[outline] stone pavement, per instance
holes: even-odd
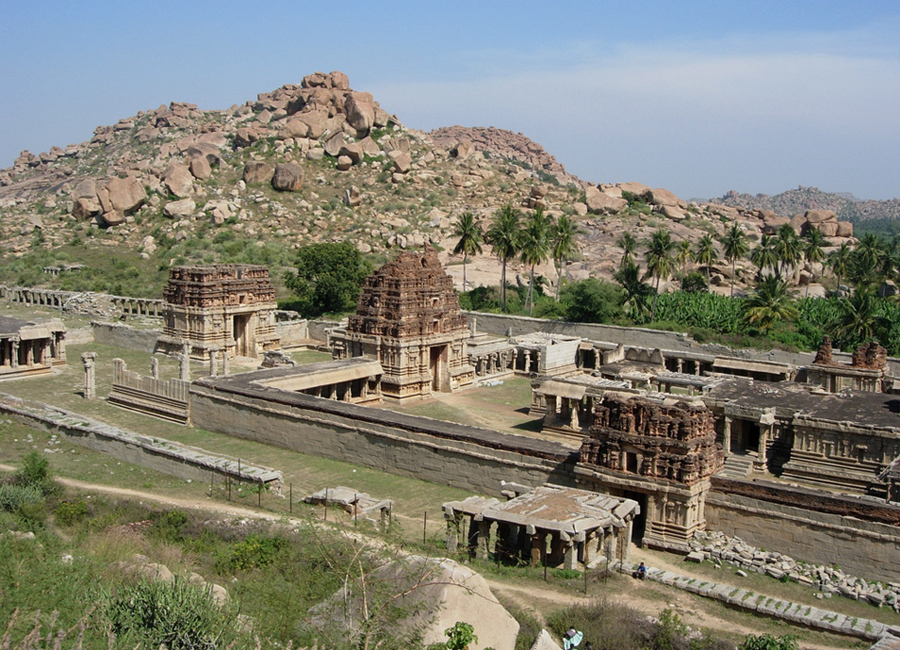
[[[900,639],[900,627],[886,625],[872,619],[858,618],[837,613],[804,604],[794,603],[735,587],[695,577],[685,576],[653,567],[648,567],[646,578],[706,597],[713,598],[729,605],[816,629],[862,638],[871,641],[884,641],[885,647],[894,645],[890,641]],[[638,565],[626,563],[622,567],[630,573]]]

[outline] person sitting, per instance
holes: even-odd
[[[642,561],[632,574],[634,578],[642,580],[646,578],[647,569],[645,565]]]
[[[572,650],[577,649],[583,638],[583,633],[579,631],[576,631],[574,627],[570,627],[565,634],[563,650]]]

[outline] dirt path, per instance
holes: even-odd
[[[628,589],[609,592],[606,596],[650,616],[657,616],[662,609],[671,608],[694,630],[708,629],[714,632],[737,633],[741,635],[760,633],[760,629],[739,624],[732,618],[725,618],[704,607],[704,599],[676,589],[661,589],[656,583],[633,581]],[[57,476],[55,480],[67,487],[185,509],[209,512],[224,516],[285,522],[284,516],[206,499],[188,499],[164,496],[132,489],[91,483]],[[482,575],[495,595],[506,599],[525,611],[531,612],[539,622],[545,622],[542,612],[577,604],[584,604],[604,596],[597,587],[591,597],[539,584],[517,585],[504,582]],[[631,555],[634,561],[644,560],[656,567],[687,575],[687,567],[668,562],[658,555],[647,554],[636,548],[632,548]],[[846,647],[846,644],[825,645],[802,642],[803,649],[824,650]],[[0,471],[11,472],[18,468],[0,463]],[[293,524],[304,523],[298,519],[287,519]],[[661,592],[665,595],[661,602]]]

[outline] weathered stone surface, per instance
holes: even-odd
[[[355,207],[359,205],[361,201],[361,193],[358,187],[352,186],[344,191],[343,202],[349,207]]]
[[[255,161],[250,161],[245,164],[242,178],[246,184],[270,183],[275,173],[275,167],[266,163]]]
[[[79,220],[87,220],[101,212],[101,206],[99,200],[96,196],[93,198],[79,198],[74,201],[72,215]]]
[[[124,178],[113,178],[106,182],[104,187],[109,192],[109,200],[113,209],[127,214],[132,212],[139,208],[147,200],[147,196],[143,186],[137,178],[130,176]]]
[[[190,160],[190,171],[195,178],[199,180],[208,180],[211,176],[211,168],[205,157],[197,157]]]
[[[179,200],[167,203],[164,208],[164,213],[167,217],[175,219],[187,217],[192,215],[196,207],[195,202],[189,198]]]
[[[163,180],[166,188],[173,195],[180,198],[186,198],[191,195],[193,188],[193,182],[194,178],[189,169],[186,165],[178,164],[172,164],[165,171]]]
[[[272,181],[272,186],[275,190],[293,192],[298,191],[302,188],[303,180],[303,168],[294,163],[285,163],[276,165]]]
[[[347,94],[344,105],[344,110],[347,120],[353,128],[360,132],[366,133],[370,130],[374,123],[374,100],[371,93],[351,91]]]
[[[849,222],[842,221],[837,224],[838,226],[836,236],[848,238],[853,236],[853,224]]]
[[[459,160],[465,160],[471,157],[474,153],[475,149],[471,141],[467,140],[460,140],[450,151],[451,155]]]
[[[394,167],[397,173],[404,174],[408,173],[411,167],[412,160],[408,153],[402,153],[394,158]]]
[[[830,210],[808,210],[805,214],[806,221],[811,224],[819,224],[825,222],[837,220],[836,213]]]
[[[650,187],[637,182],[627,182],[618,184],[617,187],[623,192],[628,192],[638,197],[646,197],[652,189]]]
[[[604,193],[594,186],[589,186],[586,190],[586,202],[587,210],[593,214],[615,214],[621,211],[627,207],[628,203],[625,199],[611,197]]]
[[[648,199],[650,203],[661,206],[678,206],[684,203],[673,193],[668,190],[660,188],[649,190]]]
[[[337,162],[337,169],[341,171],[346,171],[350,169],[353,165],[352,159],[348,156],[343,155],[338,157]]]
[[[340,147],[339,154],[341,156],[348,156],[353,162],[353,164],[358,164],[363,160],[365,153],[359,143],[354,142],[344,144]]]
[[[77,200],[79,198],[87,198],[92,199],[97,197],[97,187],[95,181],[92,179],[84,179],[77,184],[73,189],[70,195],[73,200]]]
[[[329,137],[326,141],[324,147],[325,153],[333,157],[340,155],[341,148],[345,145],[344,133],[338,132]]]
[[[112,227],[120,225],[125,222],[125,216],[121,211],[115,210],[110,210],[99,215],[100,225],[106,227]]]

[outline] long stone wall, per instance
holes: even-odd
[[[69,441],[127,462],[187,480],[209,482],[211,474],[247,482],[280,484],[282,480],[281,472],[228,457],[157,438],[152,438],[92,420],[82,415],[72,413],[40,403],[30,403],[9,395],[0,394],[0,413],[30,427],[63,435]]]
[[[94,341],[98,343],[138,351],[151,353],[155,351],[157,340],[161,335],[160,330],[143,330],[119,323],[109,323],[93,321],[91,325],[93,332]]]
[[[900,529],[896,525],[861,520],[851,516],[799,507],[739,494],[727,493],[716,490],[707,495],[705,511],[708,529],[720,531],[730,536],[735,536],[752,545],[784,553],[800,560],[821,564],[839,564],[842,571],[871,580],[900,581]]]
[[[567,448],[559,444],[395,413],[283,391],[274,391],[250,384],[239,376],[199,380],[191,386],[191,418],[194,426],[301,452],[354,463],[390,472],[498,496],[501,479],[534,486],[550,483],[574,486],[573,464],[577,456]]]

